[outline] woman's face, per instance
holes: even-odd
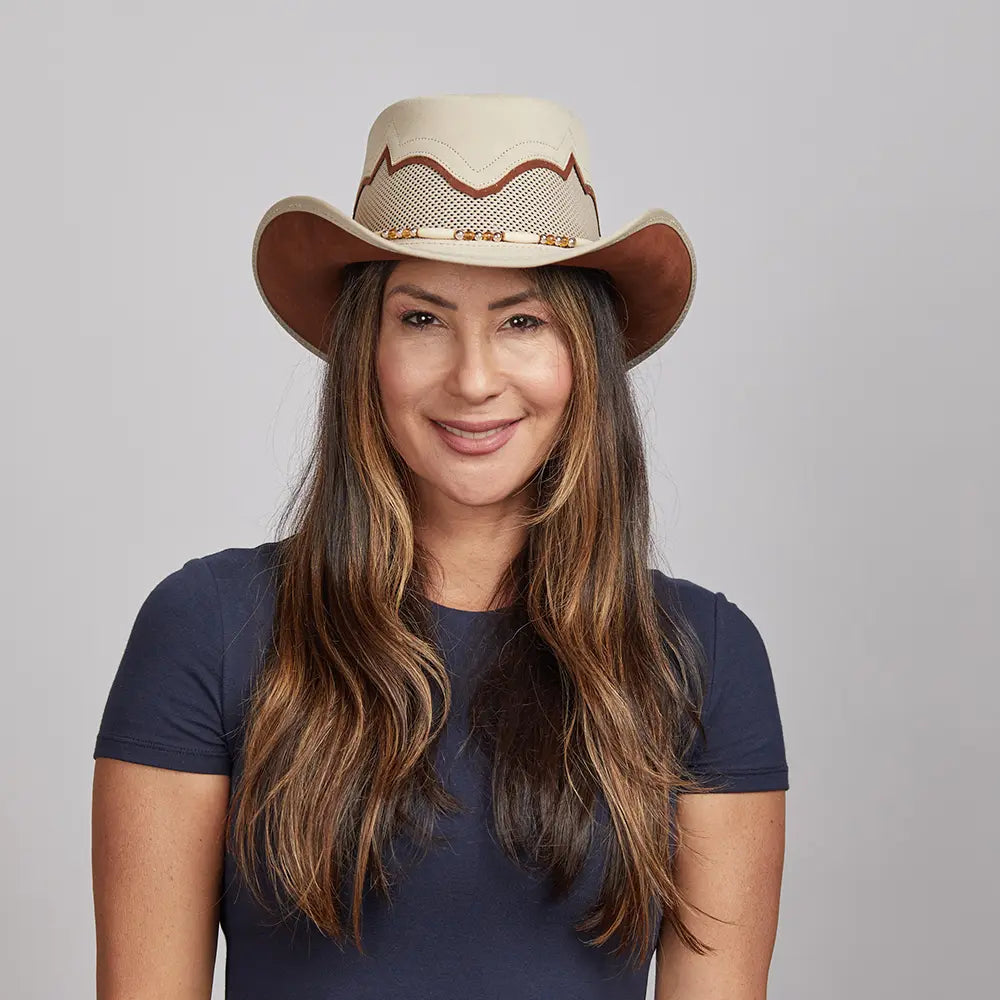
[[[549,307],[536,297],[528,280],[520,271],[414,259],[399,262],[390,276],[383,295],[377,364],[382,403],[393,444],[417,478],[424,500],[439,508],[442,497],[462,505],[479,507],[503,503],[532,477],[544,459],[556,435],[572,386],[571,358]],[[478,422],[517,422],[480,441],[456,436],[435,423]]]

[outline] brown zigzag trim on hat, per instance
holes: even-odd
[[[352,212],[352,217],[356,217],[357,206],[364,188],[370,184],[384,161],[389,175],[404,166],[417,163],[429,166],[457,190],[474,198],[483,197],[497,192],[518,175],[530,169],[539,168],[547,168],[558,174],[563,180],[567,180],[571,171],[575,171],[584,191],[593,201],[599,232],[600,224],[596,196],[591,185],[585,181],[574,154],[571,153],[565,167],[561,169],[551,162],[540,158],[526,161],[512,169],[495,183],[481,188],[475,188],[461,181],[435,160],[425,155],[415,155],[406,157],[394,164],[387,144],[369,175],[363,177],[359,185]]]

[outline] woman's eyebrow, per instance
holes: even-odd
[[[397,293],[404,293],[447,309],[455,310],[459,309],[457,305],[431,292],[411,284],[402,284],[394,287],[387,293],[386,299]]]
[[[458,305],[418,286],[411,284],[401,284],[390,289],[385,298],[388,298],[397,293],[403,293],[450,310],[458,310]],[[532,289],[527,289],[488,304],[488,310],[495,310],[504,308],[537,298],[536,292]]]
[[[527,301],[537,299],[537,295],[533,289],[526,289],[526,290],[498,300],[489,304],[488,309],[491,310],[501,309]]]

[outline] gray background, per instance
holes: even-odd
[[[267,539],[311,431],[320,364],[276,325],[257,295],[250,272],[250,240],[263,210],[283,195],[310,193],[350,210],[371,120],[392,100],[424,93],[502,91],[555,98],[583,117],[593,148],[592,173],[606,233],[653,205],[670,209],[691,234],[700,280],[691,312],[670,344],[634,372],[646,420],[662,568],[724,592],[754,618],[772,655],[791,769],[785,878],[771,998],[937,998],[992,993],[998,883],[996,577],[998,252],[997,9],[994,3],[843,2],[463,5],[191,3],[5,3],[2,26],[4,395],[6,448],[4,612],[3,826],[0,991],[20,999],[93,996],[94,943],[90,873],[91,752],[104,699],[139,603],[156,581],[192,556]]]

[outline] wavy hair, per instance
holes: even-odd
[[[677,837],[671,796],[678,791],[704,789],[683,763],[701,724],[706,653],[679,607],[663,607],[655,596],[650,568],[650,508],[641,428],[628,379],[622,340],[624,317],[611,277],[597,269],[553,265],[523,271],[550,306],[570,352],[574,381],[560,431],[534,476],[531,506],[522,514],[527,541],[502,575],[489,605],[515,614],[517,626],[483,673],[470,703],[470,737],[491,762],[492,818],[497,842],[516,865],[550,874],[557,895],[568,893],[592,845],[598,796],[606,803],[611,826],[599,898],[574,927],[598,947],[613,939],[616,956],[628,950],[637,966],[655,945],[656,910],[686,946],[700,954],[713,950],[691,933],[679,913],[682,902],[668,847]],[[381,407],[375,366],[383,291],[395,261],[350,264],[325,328],[328,357],[313,450],[281,518],[276,600],[270,648],[246,707],[242,773],[230,800],[227,844],[258,901],[268,906],[258,878],[260,860],[286,913],[304,914],[324,933],[340,942],[347,936],[346,891],[354,945],[362,952],[362,898],[369,885],[389,899],[396,875],[389,862],[394,837],[405,833],[423,853],[435,842],[435,817],[464,810],[435,773],[435,749],[453,704],[447,670],[433,636],[427,590],[433,558],[414,534],[416,495],[411,472],[392,447]]]

